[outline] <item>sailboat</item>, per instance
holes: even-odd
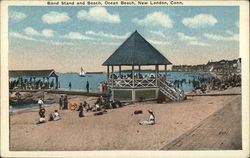
[[[85,77],[85,72],[81,66],[81,69],[79,75],[81,77]]]

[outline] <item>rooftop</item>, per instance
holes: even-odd
[[[121,65],[168,65],[173,64],[165,57],[155,48],[147,41],[136,31],[132,34],[132,35],[125,40],[125,41],[103,64],[103,65],[107,66],[112,65],[116,66]]]

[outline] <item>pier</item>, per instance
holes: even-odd
[[[107,96],[107,94],[105,93],[95,92],[91,92],[87,93],[87,91],[81,90],[75,90],[59,89],[31,89],[33,90],[27,89],[22,90],[18,89],[20,90],[10,90],[10,92],[44,92],[56,94],[61,94],[72,95],[76,95],[91,96],[99,97],[100,96]]]

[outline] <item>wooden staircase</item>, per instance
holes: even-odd
[[[170,99],[173,101],[179,101],[184,100],[185,96],[182,90],[181,90],[177,88],[171,84],[169,83],[171,82],[160,80],[160,79],[158,80],[159,86],[159,90]]]

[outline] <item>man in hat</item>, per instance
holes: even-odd
[[[149,116],[147,120],[141,120],[139,123],[139,125],[151,125],[155,124],[155,118],[154,114],[152,110],[148,110]]]

